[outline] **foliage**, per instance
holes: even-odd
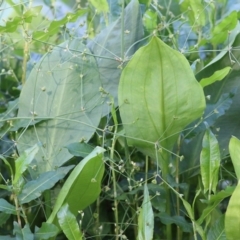
[[[98,240],[147,239],[207,240],[218,239],[237,239],[239,235],[240,211],[239,201],[240,111],[240,90],[239,83],[240,59],[239,48],[240,42],[239,1],[223,0],[210,1],[196,0],[139,0],[29,1],[6,1],[1,1],[0,22],[0,104],[1,151],[0,160],[0,239],[94,239]]]

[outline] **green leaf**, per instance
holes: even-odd
[[[138,235],[137,239],[140,240],[146,240],[144,239],[152,240],[153,238],[154,220],[154,216],[150,199],[147,185],[146,183],[144,186],[144,197],[141,209],[139,214],[138,221]]]
[[[203,139],[202,146],[203,146],[200,157],[200,163],[202,180],[204,188],[204,192],[205,194],[208,190],[210,194],[213,191],[215,194],[218,181],[218,173],[221,161],[219,148],[217,139],[216,138],[209,128],[207,128]]]
[[[45,239],[47,240],[51,238],[51,237],[55,237],[58,233],[59,231],[58,227],[53,224],[48,223],[44,222],[43,221],[41,228],[36,231],[35,232],[35,236],[36,240],[45,240]]]
[[[214,28],[212,32],[212,34],[211,43],[216,45],[222,43],[227,40],[229,34],[229,30],[230,31],[236,27],[238,20],[237,12],[236,11],[232,11],[228,16],[223,18],[220,23],[217,24]]]
[[[143,19],[143,23],[147,31],[151,32],[155,29],[157,28],[157,12],[150,9],[148,9],[144,14]]]
[[[94,133],[100,121],[102,114],[102,98],[99,89],[101,85],[99,74],[94,57],[85,46],[78,40],[72,40],[55,47],[51,52],[46,54],[32,70],[27,81],[24,85],[19,100],[19,105],[18,118],[28,118],[30,123],[37,119],[45,120],[33,126],[29,126],[19,137],[18,142],[18,148],[20,152],[30,145],[41,142],[42,145],[40,150],[36,156],[38,173],[40,173],[52,170],[62,165],[72,157],[72,156],[64,146],[82,140],[88,141]]]
[[[239,238],[240,234],[240,200],[239,202],[240,196],[240,181],[238,181],[238,184],[230,199],[225,216],[225,229],[226,235],[228,240],[235,240]]]
[[[25,23],[30,23],[32,22],[32,18],[36,16],[39,16],[37,15],[41,12],[42,6],[35,6],[37,7],[32,7],[26,11],[23,15],[23,21],[27,22]]]
[[[208,232],[207,236],[207,240],[227,240],[225,232],[224,223],[224,215],[223,215],[219,218],[221,219],[216,219],[215,223],[211,227]]]
[[[232,136],[229,143],[229,151],[232,161],[236,175],[238,180],[240,180],[240,140],[233,136]]]
[[[41,196],[42,192],[43,192],[48,189],[51,189],[60,179],[64,178],[67,173],[74,167],[72,166],[68,166],[70,167],[64,167],[60,168],[55,171],[51,171],[43,173],[35,180],[30,181],[25,184],[22,190],[20,195],[18,197],[20,204],[28,203],[29,202]]]
[[[190,22],[192,26],[205,26],[206,20],[204,9],[204,6],[201,0],[181,0],[180,2],[183,13],[185,11],[187,11],[189,19]]]
[[[231,67],[226,67],[222,69],[215,72],[214,73],[214,74],[207,78],[205,78],[201,79],[200,83],[202,87],[208,86],[209,85],[217,81],[220,81],[227,76],[227,75],[231,69]]]
[[[3,212],[7,214],[12,214],[16,215],[16,207],[7,202],[6,200],[1,198],[0,201],[0,212]]]
[[[95,7],[97,11],[107,13],[109,10],[109,8],[107,0],[89,0],[90,3]]]
[[[52,223],[55,219],[57,213],[64,203],[68,203],[71,212],[75,215],[81,210],[85,208],[89,205],[96,200],[101,191],[101,182],[104,171],[103,153],[105,150],[100,147],[96,147],[93,151],[76,166],[69,176],[61,189],[54,206],[52,213],[47,221],[48,223]]]
[[[171,150],[178,137],[179,133],[190,123],[201,116],[205,107],[205,101],[202,88],[196,80],[190,67],[187,61],[182,54],[172,49],[156,37],[153,37],[148,45],[138,50],[124,69],[122,73],[119,88],[119,100],[120,112],[126,135],[129,144],[135,146],[144,153],[156,159],[156,149],[162,150],[166,149]],[[165,159],[159,163],[163,170],[162,164],[166,164],[164,168],[168,168],[168,161]]]
[[[91,153],[93,151],[94,147],[84,142],[76,142],[78,143],[74,143],[70,144],[67,146],[66,147],[71,154],[75,156],[85,157]]]
[[[124,24],[123,37],[120,28],[121,29],[122,24],[121,17],[119,18],[105,29],[98,34],[94,39],[87,44],[91,51],[96,57],[97,62],[101,78],[102,86],[104,90],[110,94],[114,98],[114,102],[115,106],[118,106],[118,97],[117,97],[119,81],[121,72],[122,63],[120,58],[125,57],[122,60],[127,61],[127,59],[131,57],[139,47],[139,42],[144,36],[142,21],[142,16],[139,5],[138,0],[132,0],[127,6],[124,12]],[[104,115],[108,114],[110,110],[108,103],[109,98],[106,98],[104,111]],[[122,45],[121,41],[122,37],[124,40],[124,44]],[[125,56],[121,56],[123,51],[124,55]]]
[[[69,208],[68,204],[64,204],[60,209],[58,213],[57,214],[59,224],[64,233],[69,240],[82,240],[82,234],[79,227],[77,223],[76,216],[74,216],[69,209]]]
[[[30,224],[26,224],[23,228],[16,222],[13,223],[14,227],[14,231],[13,231],[16,235],[16,239],[19,240],[34,240],[34,236],[31,231],[29,225]]]
[[[38,145],[36,143],[34,146],[30,148],[25,150],[15,162],[15,173],[13,181],[13,185],[16,184],[24,172],[25,172],[29,165],[32,161],[37,153],[39,149]]]
[[[50,25],[45,29],[42,31],[34,31],[33,34],[33,38],[36,40],[43,41],[47,41],[49,38],[50,37],[58,33],[63,25],[68,23],[69,22],[74,22],[81,16],[82,16],[88,12],[88,10],[86,9],[79,9],[74,13],[70,13],[66,14],[66,16],[60,20],[57,20],[51,21]]]

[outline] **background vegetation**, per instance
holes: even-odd
[[[222,0],[135,0],[37,1],[4,0],[0,4],[0,123],[1,138],[0,173],[0,239],[69,239],[122,240],[126,239],[151,240],[176,239],[237,240],[240,235],[240,186],[238,182],[240,175],[240,90],[239,86],[240,64],[240,28],[239,19],[240,1]]]

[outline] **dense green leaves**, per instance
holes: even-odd
[[[4,213],[16,215],[16,210],[15,206],[14,206],[9,203],[4,199],[1,198],[0,201],[0,212],[4,212]]]
[[[37,229],[35,232],[35,234],[36,240],[45,240],[45,239],[47,240],[51,238],[52,237],[56,236],[58,234],[59,230],[54,224],[46,223],[44,222],[41,227],[42,228]]]

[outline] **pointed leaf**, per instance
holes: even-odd
[[[41,174],[38,179],[30,181],[26,184],[24,186],[21,193],[18,197],[21,204],[27,203],[41,196],[42,192],[43,192],[48,189],[51,189],[60,179],[64,178],[67,173],[74,167],[72,166],[68,166],[70,167],[64,167],[60,168],[55,171],[51,171],[47,172]]]
[[[147,185],[146,183],[144,186],[144,197],[142,205],[138,219],[138,240],[146,240],[144,239],[152,240],[153,238],[154,219],[154,216],[150,199]]]
[[[77,223],[76,216],[70,212],[68,205],[69,204],[64,204],[60,209],[57,215],[59,223],[59,224],[67,238],[67,239],[72,240],[82,240],[82,234],[79,227]]]
[[[205,194],[208,190],[211,194],[212,190],[215,194],[216,190],[216,187],[218,183],[218,173],[221,161],[219,148],[217,139],[216,138],[209,128],[207,128],[203,139],[202,146],[203,146],[200,157],[200,163],[202,180],[204,188],[204,192]]]
[[[99,89],[101,85],[98,71],[94,57],[90,56],[89,50],[77,39],[72,41],[68,41],[54,48],[51,52],[47,53],[33,69],[30,75],[22,90],[19,101],[19,105],[18,118],[28,118],[30,123],[37,119],[44,119],[34,127],[30,127],[20,135],[18,142],[18,146],[20,153],[28,146],[40,141],[42,145],[41,149],[36,156],[37,166],[39,173],[48,171],[60,166],[72,157],[65,147],[66,143],[68,144],[82,140],[88,141],[92,136],[101,119],[102,109],[102,98]],[[47,118],[51,120],[44,120]]]
[[[61,189],[56,201],[51,215],[47,221],[48,223],[52,223],[55,219],[57,213],[64,203],[68,203],[71,212],[75,215],[81,210],[85,208],[89,205],[96,200],[101,191],[101,180],[103,175],[104,169],[103,155],[104,149],[100,147],[96,147],[93,151],[76,166],[69,176]]]
[[[229,34],[229,30],[230,31],[236,27],[238,20],[237,12],[236,11],[232,11],[227,17],[225,17],[213,28],[211,42],[212,43],[216,45],[222,43],[227,40]]]
[[[36,231],[35,234],[36,240],[45,240],[45,239],[47,240],[51,238],[51,237],[55,237],[58,233],[59,231],[58,227],[53,224],[48,223],[44,222],[43,221],[41,228]]]
[[[182,54],[172,49],[155,36],[148,45],[138,50],[123,71],[121,77],[119,88],[119,97],[120,113],[129,144],[137,147],[143,152],[151,157],[156,158],[155,154],[156,146],[163,147],[171,150],[180,132],[190,123],[201,116],[205,107],[205,101],[202,88],[196,80],[190,67],[187,61]]]
[[[14,177],[13,184],[16,184],[17,183],[19,179],[26,170],[29,165],[32,161],[37,153],[39,149],[38,145],[36,143],[34,146],[30,148],[25,150],[15,162],[15,173]]]
[[[7,202],[6,200],[1,198],[0,201],[0,212],[3,212],[8,214],[12,214],[16,215],[16,207]]]
[[[226,235],[228,240],[235,240],[239,238],[240,234],[240,200],[239,202],[240,196],[240,181],[238,181],[238,184],[230,199],[225,216],[225,229]]]
[[[229,147],[229,151],[232,161],[236,175],[239,181],[240,179],[240,140],[233,136],[232,136],[230,140]]]
[[[102,31],[90,42],[87,45],[96,57],[100,73],[102,84],[103,89],[107,92],[114,97],[114,102],[115,106],[118,106],[118,100],[117,95],[120,76],[121,72],[120,68],[122,63],[120,58],[122,58],[121,54],[124,53],[125,61],[129,57],[131,57],[140,45],[136,43],[143,38],[144,34],[142,22],[142,16],[139,5],[138,0],[132,0],[127,6],[124,12],[124,29],[121,30],[122,23],[120,18],[106,28]],[[108,103],[106,104],[104,110],[104,114],[106,114],[110,111]],[[122,44],[122,36],[124,40],[123,47]]]
[[[209,85],[217,81],[220,81],[227,76],[227,75],[231,69],[231,67],[226,67],[222,69],[215,72],[214,73],[214,74],[207,78],[205,78],[201,79],[200,83],[202,87],[208,86]]]

